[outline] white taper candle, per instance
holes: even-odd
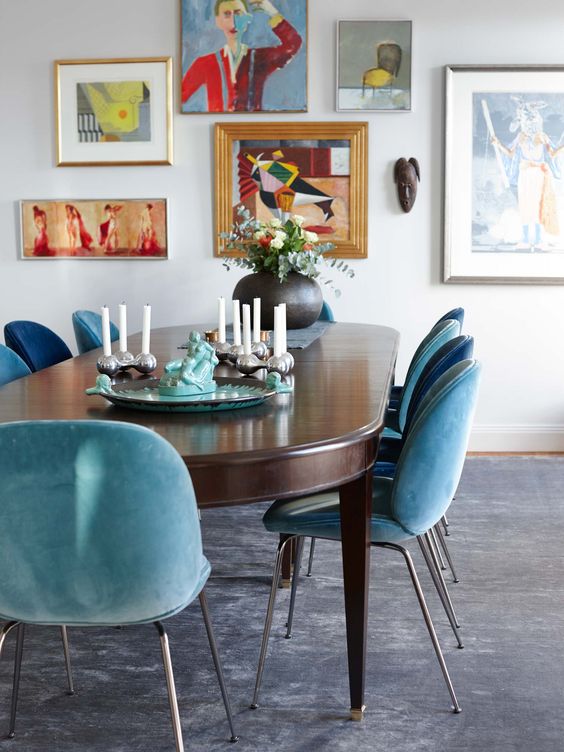
[[[150,353],[150,340],[151,318],[151,307],[149,304],[145,304],[143,311],[143,317],[142,340],[142,354],[146,354]]]
[[[218,297],[218,339],[220,343],[226,342],[226,322],[225,301],[225,297]]]
[[[119,306],[119,348],[121,352],[127,352],[127,318],[126,305],[123,301]]]
[[[274,306],[274,336],[273,355],[278,358],[282,353],[280,336],[281,332],[280,327],[280,313],[279,306]]]
[[[253,342],[260,342],[261,322],[261,298],[253,298]]]
[[[245,304],[242,306],[243,320],[243,351],[245,355],[251,355],[251,326],[250,305]]]
[[[240,304],[239,300],[233,300],[233,345],[241,345],[241,333],[240,310]]]
[[[287,338],[286,315],[286,304],[282,302],[279,306],[280,330],[280,341],[281,353],[287,352]]]
[[[103,353],[105,357],[109,357],[112,354],[111,349],[110,322],[109,311],[108,305],[104,305],[101,309],[102,319],[102,331]]]

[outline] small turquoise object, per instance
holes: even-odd
[[[278,393],[289,393],[293,392],[293,386],[288,384],[284,383],[281,376],[278,372],[272,372],[268,374],[265,382],[265,386],[269,389],[275,390]]]
[[[102,374],[97,377],[95,387],[89,388],[85,390],[86,394],[90,395],[97,394],[109,394],[113,392],[111,379],[107,374]]]
[[[184,358],[170,361],[164,367],[165,373],[159,382],[158,391],[160,395],[178,397],[192,396],[215,392],[217,386],[213,378],[213,372],[215,367],[219,362],[213,347],[203,339],[198,331],[192,331],[187,342],[186,354]]]

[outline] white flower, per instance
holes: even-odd
[[[272,218],[269,223],[272,228],[278,228],[282,226],[282,223],[280,219],[278,218]]]
[[[292,220],[296,226],[301,227],[305,221],[304,217],[300,215],[293,215]]]
[[[275,239],[280,240],[283,242],[287,239],[287,233],[283,230],[277,230],[274,235]]]
[[[284,241],[281,237],[275,236],[270,245],[270,247],[278,250],[282,249],[283,245],[284,245]]]
[[[265,237],[266,235],[265,231],[261,230],[254,233],[254,239],[258,241]]]
[[[319,238],[317,233],[308,231],[304,231],[304,238],[306,242],[310,243],[314,243],[318,242]]]

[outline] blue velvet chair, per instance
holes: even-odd
[[[324,301],[318,320],[322,321],[326,321],[333,322],[335,321],[334,315],[332,310],[328,303]]]
[[[403,447],[394,478],[374,478],[372,519],[370,533],[373,546],[399,551],[404,557],[453,705],[454,712],[461,712],[425,601],[410,554],[403,544],[413,539],[417,539],[426,560],[428,556],[423,541],[448,508],[462,471],[477,397],[480,367],[475,360],[466,360],[453,366],[439,378],[422,399]],[[299,568],[299,560],[304,536],[313,536],[338,541],[341,534],[338,492],[329,492],[298,499],[276,501],[265,514],[263,520],[266,529],[281,535],[277,554],[260,655],[252,707],[257,707],[267,651],[284,550],[290,541],[298,539],[298,551],[294,571],[291,599],[295,599]]]
[[[460,334],[463,326],[465,312],[463,308],[457,306],[457,308],[450,310],[438,319],[434,326],[448,320],[455,320],[459,322],[460,328],[458,333]],[[390,397],[390,407],[397,408],[397,402],[399,399],[403,386],[399,385],[392,386]]]
[[[25,363],[12,349],[0,344],[0,386],[22,377],[29,375],[31,371]]]
[[[4,336],[6,345],[19,355],[33,373],[68,359],[72,358],[72,353],[62,339],[49,328],[36,322],[20,320],[7,323],[4,328]]]
[[[102,347],[102,318],[100,314],[89,310],[77,310],[72,315],[72,322],[79,354],[85,353],[97,348]],[[110,322],[110,336],[112,342],[119,340],[119,328],[112,322]]]
[[[9,735],[14,733],[24,625],[104,626],[154,623],[160,637],[177,752],[184,749],[166,630],[161,621],[174,615],[199,598],[231,730],[235,741],[230,708],[203,589],[210,573],[210,565],[203,553],[196,500],[188,470],[175,449],[155,432],[136,425],[107,421],[33,421],[0,425],[0,475],[2,482],[0,513],[0,620],[6,622],[0,632],[0,656],[7,634],[17,628],[18,639]]]

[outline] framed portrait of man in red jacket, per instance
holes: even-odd
[[[182,64],[181,109],[183,113],[280,112],[307,112],[307,0],[182,0]]]

